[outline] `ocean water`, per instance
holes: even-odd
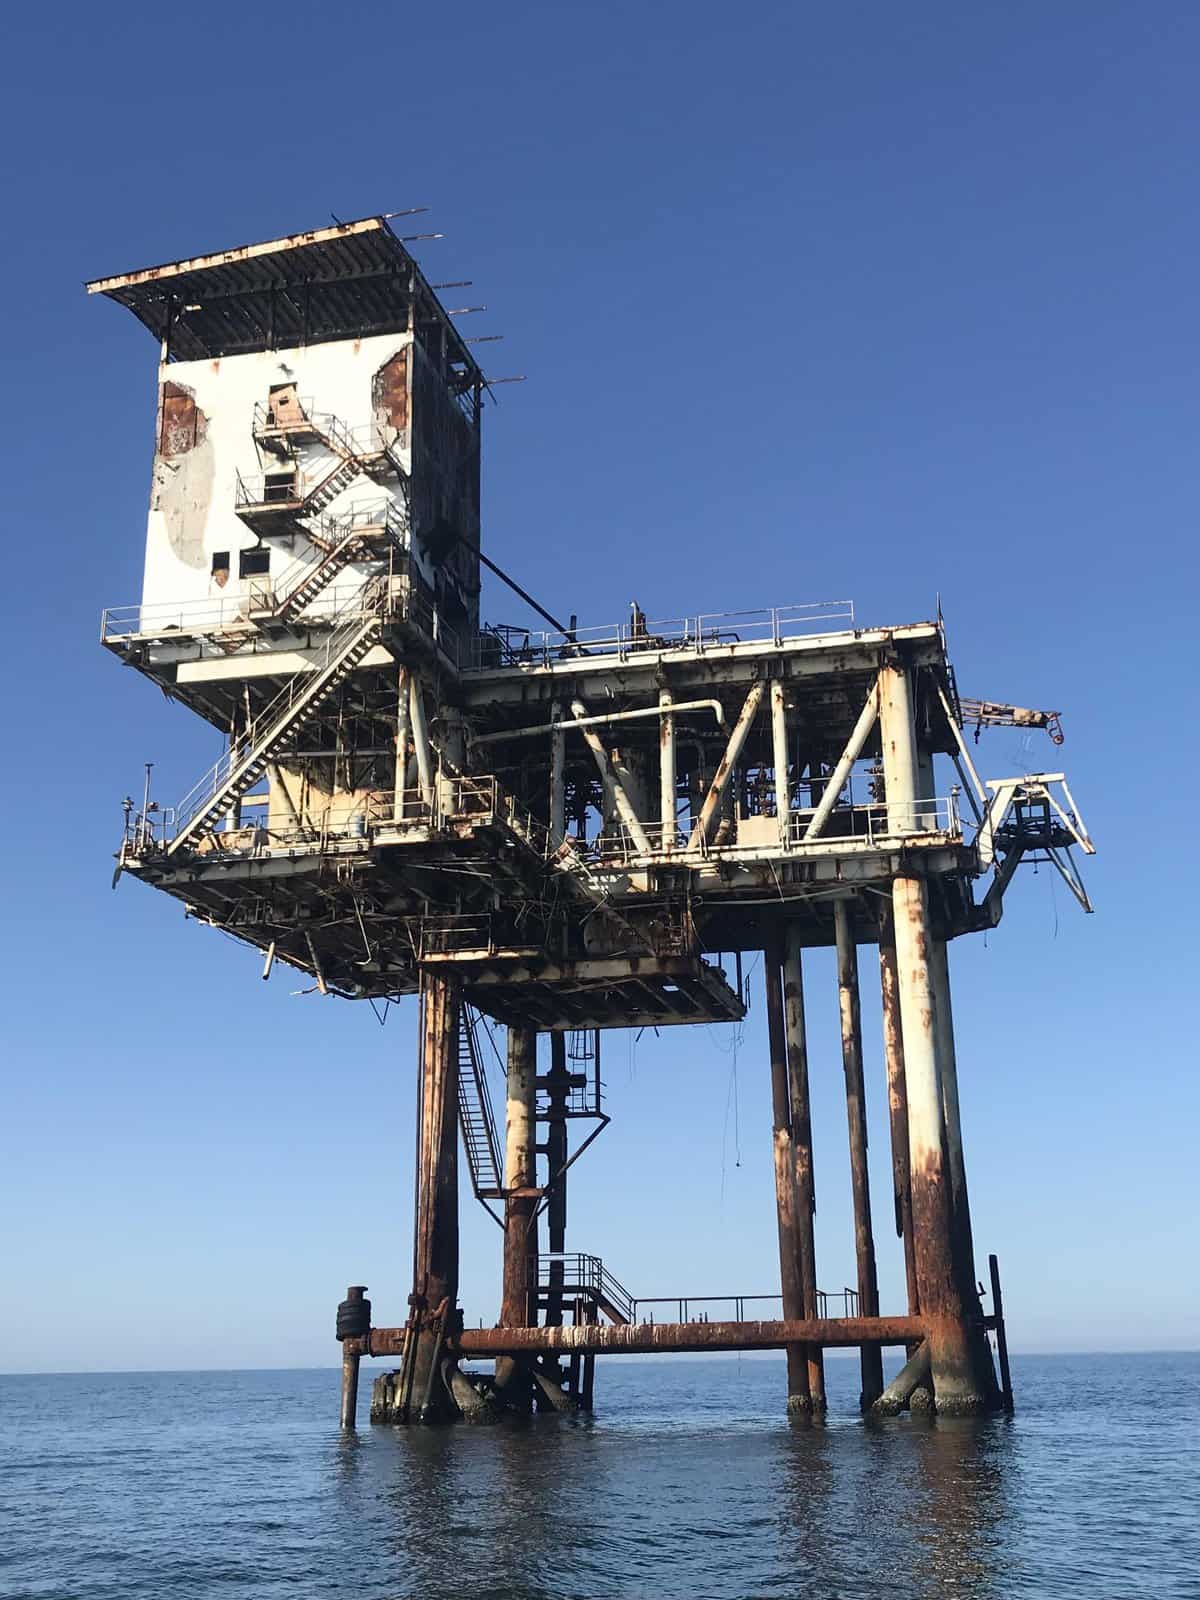
[[[337,1432],[337,1371],[0,1377],[0,1596],[47,1600],[129,1600],[142,1596],[231,1600],[354,1595],[362,1600],[458,1597],[812,1597],[816,1600],[1067,1596],[1082,1600],[1200,1597],[1200,1355],[1017,1358],[1017,1415],[974,1423],[905,1419],[874,1425],[855,1415],[856,1361],[829,1360],[832,1414],[824,1425],[783,1417],[780,1361],[598,1362],[595,1419],[540,1417],[498,1426],[402,1431],[367,1426],[368,1367],[359,1434]]]

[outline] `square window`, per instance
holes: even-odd
[[[262,547],[242,550],[239,554],[239,577],[244,578],[269,574],[270,556],[270,548]]]

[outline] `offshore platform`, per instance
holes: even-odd
[[[789,1410],[823,1411],[825,1348],[860,1348],[863,1408],[971,1413],[1012,1404],[995,1257],[988,1309],[977,1285],[960,1120],[948,960],[950,940],[996,926],[1017,865],[1048,860],[1091,910],[1070,850],[1094,850],[1061,772],[981,780],[971,751],[983,726],[1039,727],[1060,744],[1058,715],[959,695],[940,619],[863,628],[847,602],[653,620],[635,603],[621,623],[593,628],[555,618],[480,550],[480,435],[489,379],[389,218],[373,217],[92,282],[86,287],[127,307],[161,342],[157,430],[142,602],[103,614],[103,645],[221,733],[224,753],[176,804],[128,800],[117,866],[263,954],[265,978],[277,962],[303,970],[322,994],[377,1001],[419,994],[413,1281],[405,1325],[376,1328],[361,1285],[338,1306],[343,1426],[354,1426],[361,1357],[393,1359],[374,1387],[372,1420],[410,1422],[591,1406],[597,1354],[785,1349]],[[745,1015],[742,955],[763,951],[781,1288],[768,1319],[742,1295],[713,1306],[633,1299],[597,1256],[566,1250],[566,1193],[569,1169],[606,1124],[599,1069],[603,1030],[730,1022]],[[857,1285],[834,1295],[819,1288],[803,974],[806,950],[836,947]],[[867,1165],[859,949],[878,950],[896,1219],[906,1269],[907,1305],[880,1311]],[[465,1328],[459,1308],[459,1136],[474,1193],[503,1226],[503,1301],[494,1328]],[[480,622],[481,563],[538,613],[544,632]],[[885,1388],[881,1351],[906,1348],[902,1372]]]

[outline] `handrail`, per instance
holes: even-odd
[[[644,652],[688,649],[700,655],[710,649],[767,640],[779,645],[786,639],[812,633],[820,623],[835,622],[854,624],[854,606],[851,600],[836,600],[653,621],[640,616],[630,622],[557,632],[494,627],[484,629],[477,640],[472,666],[478,671],[517,665],[548,665],[556,661],[616,653],[621,659]]]
[[[735,1316],[721,1320],[746,1321],[746,1305],[764,1302],[782,1302],[781,1293],[634,1297],[626,1290],[606,1267],[600,1257],[580,1252],[554,1252],[538,1255],[538,1290],[553,1289],[555,1293],[576,1291],[601,1296],[629,1322],[654,1322],[654,1312],[642,1316],[643,1307],[673,1306],[679,1323],[709,1320],[705,1314],[693,1315],[695,1308],[710,1305],[732,1305]],[[850,1318],[858,1316],[859,1298],[857,1290],[846,1287],[839,1291],[816,1291],[818,1317],[827,1318],[836,1302],[841,1301],[841,1315]]]
[[[293,673],[278,693],[192,788],[175,807],[176,835],[183,831],[232,775],[233,771],[285,716],[293,703],[318,674],[326,670],[361,627],[364,619],[381,613],[387,590],[376,580],[371,580],[335,618],[340,624],[328,635],[309,672]]]

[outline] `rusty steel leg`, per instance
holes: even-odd
[[[527,1026],[512,1026],[508,1029],[505,1168],[505,1208],[502,1294],[500,1325],[506,1327],[527,1327],[536,1322],[537,1273],[536,1176],[536,1030]],[[497,1362],[496,1385],[510,1403],[525,1407],[531,1395],[526,1376],[511,1360]]]
[[[566,1035],[559,1030],[550,1034],[551,1066],[545,1081],[548,1099],[546,1115],[546,1150],[549,1180],[553,1185],[546,1202],[547,1244],[551,1255],[561,1255],[565,1248],[567,1209],[566,1177],[564,1171],[568,1157],[568,1140],[566,1115],[569,1090],[569,1077],[566,1058]],[[564,1268],[562,1261],[551,1261],[549,1271],[549,1288],[545,1318],[546,1325],[561,1325],[563,1318],[563,1296]]]
[[[943,1114],[934,1025],[934,1006],[929,964],[929,918],[926,886],[921,878],[902,874],[893,881],[894,929],[908,1104],[909,1138],[915,1256],[922,1321],[927,1324],[936,1408],[946,1414],[974,1414],[985,1408],[985,1389],[977,1374],[953,1250],[951,1189],[943,1157]]]
[[[859,1316],[878,1316],[879,1302],[867,1163],[867,1133],[857,952],[848,903],[841,898],[834,902],[838,989],[852,1181]],[[868,1410],[883,1390],[882,1356],[878,1346],[870,1345],[861,1350],[862,1408]]]
[[[892,912],[889,905],[881,918],[879,952],[884,1042],[889,1100],[889,1114],[896,1232],[903,1242],[908,1310],[914,1316],[920,1307],[914,1248],[908,1128],[907,1094]]]
[[[800,931],[797,923],[787,927],[784,939],[783,970],[784,1015],[788,1064],[788,1085],[795,1182],[796,1244],[803,1316],[812,1320],[818,1313],[814,1230],[815,1196],[810,1099]],[[827,1408],[822,1348],[818,1345],[804,1345],[810,1404],[813,1413],[823,1413]]]
[[[983,1323],[977,1282],[960,1113],[956,1056],[947,945],[945,940],[934,936],[929,939],[929,964],[934,1007],[934,1026],[951,1199],[952,1235],[961,1296],[968,1316],[976,1365],[990,1408],[999,1409],[1003,1401]]]
[[[462,996],[458,979],[422,973],[421,1108],[413,1297],[416,1304],[425,1308],[412,1377],[412,1391],[419,1404],[427,1394],[422,1420],[439,1421],[455,1414],[448,1395],[433,1368],[439,1359],[447,1322],[454,1319],[458,1291],[459,1259],[458,1180],[458,1034]]]
[[[800,1320],[804,1315],[797,1232],[795,1166],[792,1137],[786,1037],[781,974],[782,943],[773,937],[764,951],[764,965],[773,1113],[773,1149],[783,1312],[784,1320]],[[811,1410],[807,1357],[800,1345],[787,1346],[788,1411]]]

